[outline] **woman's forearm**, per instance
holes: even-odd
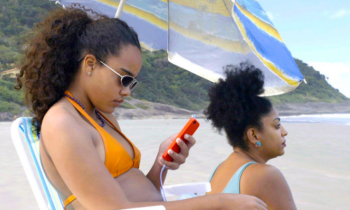
[[[150,171],[149,172],[146,177],[153,183],[156,188],[157,189],[159,190],[161,185],[160,180],[160,174],[162,167],[157,158]],[[162,175],[162,179],[163,183],[164,183],[167,173],[168,169],[165,168]]]
[[[143,207],[148,206],[156,206],[160,205],[165,206],[167,210],[176,210],[180,209],[193,210],[219,210],[223,209],[224,203],[225,203],[227,199],[224,199],[225,196],[221,196],[220,194],[213,194],[215,195],[201,196],[194,198],[179,201],[157,202],[148,202],[130,203],[127,208]],[[224,209],[234,209],[229,207],[227,208]]]

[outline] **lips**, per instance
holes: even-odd
[[[116,106],[117,107],[118,107],[125,101],[123,100],[113,100],[113,101]]]
[[[282,145],[286,147],[286,142],[285,140],[282,144]]]

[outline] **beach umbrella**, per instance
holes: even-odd
[[[150,50],[165,49],[168,53],[168,60],[172,63],[211,81],[215,82],[224,77],[224,71],[228,65],[236,65],[241,62],[248,61],[263,71],[265,78],[265,96],[282,94],[294,90],[304,79],[297,66],[290,52],[287,48],[278,32],[259,3],[255,0],[125,0],[61,0],[58,2],[64,6],[69,6],[73,3],[78,3],[98,13],[107,15],[111,17],[119,17],[130,25],[138,34],[143,48]]]

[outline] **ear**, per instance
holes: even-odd
[[[86,55],[82,62],[83,62],[83,70],[85,74],[90,76],[91,75],[93,70],[94,70],[96,66],[98,61],[94,55],[90,54]]]
[[[247,138],[248,142],[253,144],[254,146],[258,140],[259,142],[258,134],[258,130],[255,128],[252,127],[248,129],[246,133]]]

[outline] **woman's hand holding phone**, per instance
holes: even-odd
[[[160,146],[158,157],[158,161],[161,166],[166,165],[167,170],[168,169],[175,170],[179,168],[181,164],[185,163],[186,160],[189,155],[189,151],[191,148],[196,142],[195,138],[189,135],[184,137],[187,142],[182,141],[180,138],[175,139],[178,135],[179,134],[174,134],[163,142]],[[174,152],[173,150],[169,149],[169,147],[173,142],[177,142],[176,143],[180,149],[179,153]],[[169,161],[165,160],[161,155],[165,153],[167,153],[173,160],[174,161]]]
[[[200,124],[199,123],[195,118],[191,118],[183,128],[177,135],[174,135],[169,138],[164,142],[162,144],[160,150],[161,153],[163,153],[162,157],[160,160],[161,164],[165,165],[169,169],[175,170],[173,169],[178,169],[181,164],[185,163],[186,158],[188,157],[190,148],[196,143],[196,141],[192,136],[194,133],[198,128]],[[167,148],[166,150],[164,149]]]

